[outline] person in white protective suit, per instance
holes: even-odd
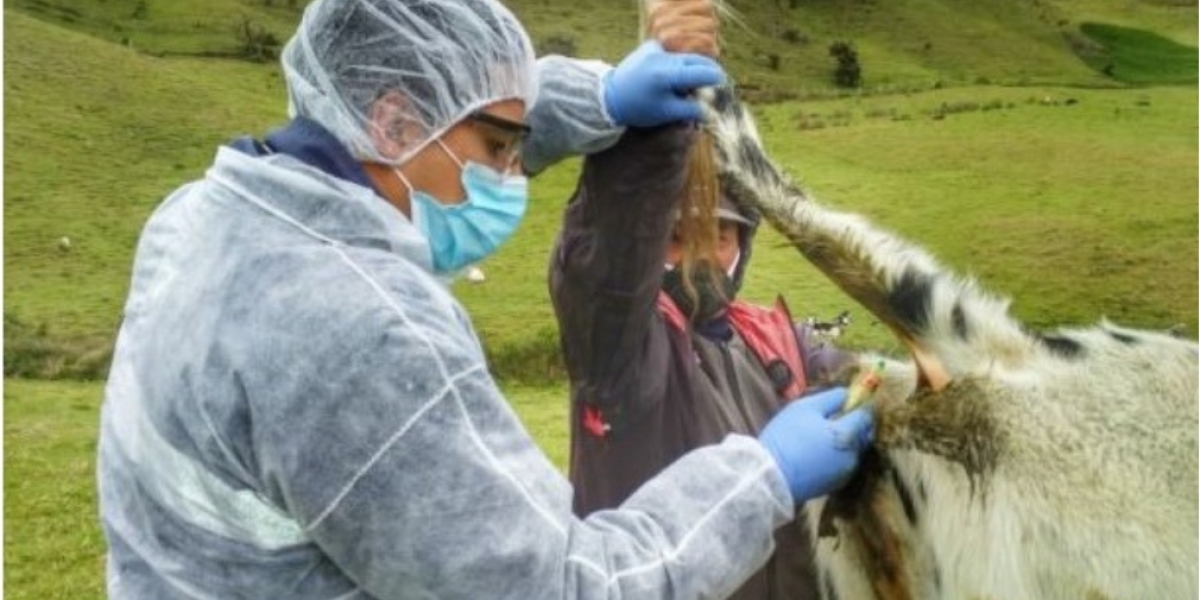
[[[108,545],[107,592],[111,599],[362,599],[720,598],[768,558],[774,529],[792,517],[794,504],[832,490],[850,474],[871,434],[872,416],[860,410],[835,419],[844,389],[787,405],[757,438],[735,435],[683,457],[617,508],[581,520],[572,516],[570,484],[538,449],[496,387],[469,318],[445,286],[447,277],[492,253],[512,233],[525,211],[526,187],[518,162],[530,173],[569,153],[592,151],[616,140],[624,129],[699,119],[699,107],[683,94],[724,78],[718,65],[702,55],[670,52],[651,39],[615,67],[551,56],[536,62],[528,36],[511,13],[494,0],[316,0],[282,53],[292,121],[261,139],[242,138],[220,149],[204,177],[175,191],[154,212],[141,235],[103,407],[98,462],[100,513]],[[682,23],[700,38],[716,42],[709,0],[668,1],[656,27]]]

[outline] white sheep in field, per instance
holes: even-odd
[[[469,282],[475,284],[483,283],[486,279],[486,276],[482,269],[476,265],[472,265],[465,270],[464,278]]]
[[[760,210],[804,256],[891,329],[912,354],[912,362],[887,364],[884,386],[876,396],[877,440],[855,479],[838,493],[807,505],[825,600],[971,600],[1194,600],[1198,593],[1197,397],[1200,352],[1196,343],[1158,332],[1122,328],[1105,322],[1090,328],[1031,333],[1007,313],[1007,304],[946,271],[925,251],[850,214],[835,212],[814,202],[765,155],[752,120],[727,88],[707,95],[707,129],[714,137],[723,188],[745,206]]]

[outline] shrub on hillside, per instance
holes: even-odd
[[[267,62],[275,59],[282,44],[281,40],[263,26],[259,25],[248,18],[243,18],[239,25],[235,28],[235,35],[237,39],[237,52],[240,57],[255,62]]]
[[[806,36],[798,30],[794,28],[788,28],[781,33],[780,38],[790,44],[805,44],[809,41],[807,36]]]
[[[25,323],[15,315],[5,312],[4,317],[4,376],[37,379],[63,379],[100,380],[106,378],[112,355],[112,341],[105,339],[62,339],[51,336],[45,324],[35,326]]]
[[[854,88],[859,87],[861,80],[861,69],[856,51],[850,42],[836,41],[829,48],[829,53],[837,62],[834,72],[834,82],[836,86],[844,88]]]

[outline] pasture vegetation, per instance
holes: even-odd
[[[862,214],[931,250],[945,264],[1014,300],[1014,312],[1034,328],[1093,323],[1103,315],[1121,324],[1162,329],[1179,325],[1188,337],[1197,336],[1196,3],[1167,0],[903,0],[742,0],[733,2],[740,24],[727,27],[726,64],[753,100],[767,148],[820,200]],[[95,518],[94,449],[102,380],[129,279],[132,254],[141,225],[166,193],[203,173],[217,145],[243,132],[259,134],[285,120],[283,83],[276,63],[233,59],[269,57],[290,32],[304,2],[287,0],[16,0],[5,7],[4,341],[5,345],[5,590],[10,598],[101,598],[103,541]],[[569,159],[535,179],[530,212],[514,240],[484,264],[487,283],[454,287],[483,338],[496,373],[529,430],[561,468],[566,464],[566,392],[545,280],[549,251],[580,163]],[[782,292],[797,317],[829,318],[847,308],[855,320],[839,344],[894,352],[892,338],[767,228],[759,236],[743,297],[766,303]],[[510,2],[540,44],[615,61],[636,42],[634,4],[595,0],[523,0]],[[828,47],[837,40],[853,44],[862,68],[861,89],[834,88]]]

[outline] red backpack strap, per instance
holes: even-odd
[[[656,298],[657,308],[659,312],[668,323],[679,331],[685,331],[688,320],[686,316],[671,298],[668,294],[660,290]]]
[[[728,308],[730,323],[758,358],[766,370],[782,400],[791,400],[802,394],[807,386],[799,342],[790,313],[781,295],[772,309],[763,308],[740,301],[733,301]]]

